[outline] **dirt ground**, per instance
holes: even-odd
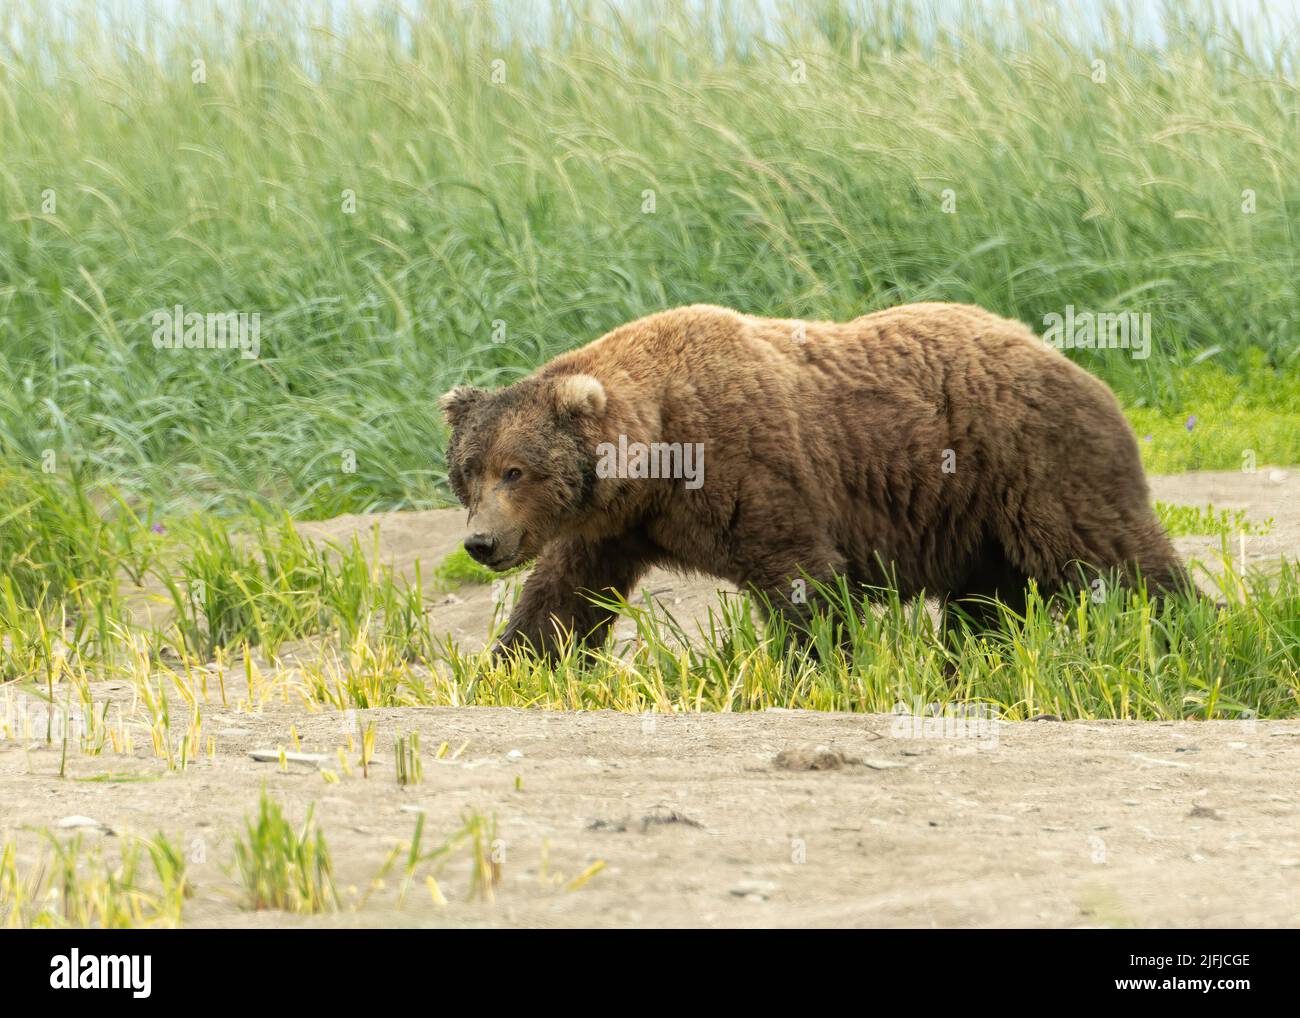
[[[203,709],[205,735],[215,735],[215,750],[170,773],[143,744],[134,755],[68,756],[67,778],[59,779],[60,749],[36,738],[0,737],[0,834],[15,834],[29,858],[41,829],[84,816],[97,826],[80,828],[87,845],[163,830],[190,856],[197,891],[186,912],[188,925],[871,926],[1292,926],[1300,915],[1300,722],[996,722],[976,718],[918,727],[907,718],[773,710],[749,715],[631,715],[480,708],[391,709],[366,712],[378,735],[370,776],[342,771],[336,756],[358,719],[277,700],[256,713],[210,705]],[[262,784],[300,821],[312,802],[335,861],[345,910],[321,919],[242,910],[230,870],[232,836],[255,807]],[[1159,500],[1246,510],[1253,522],[1274,517],[1272,533],[1247,540],[1248,562],[1295,553],[1300,544],[1300,469],[1196,475],[1152,479]],[[469,852],[461,848],[438,880],[446,905],[435,904],[421,869],[399,909],[399,872],[356,907],[384,861],[425,813],[427,848],[454,831],[466,809],[497,817],[495,901],[469,900]],[[421,559],[425,575],[460,540],[463,513],[445,511],[345,518],[302,526],[312,536],[339,539],[380,525],[381,557],[406,573]],[[437,623],[468,644],[482,640],[493,604],[490,588],[461,588],[432,607]],[[714,583],[656,574],[647,587],[680,618],[698,617],[716,593]],[[424,751],[424,783],[403,788],[394,781],[393,741],[414,730]],[[291,725],[305,753],[325,754],[325,763],[256,762],[251,751],[291,746]],[[1177,543],[1188,559],[1218,546],[1213,539],[1185,538]],[[16,694],[0,689],[0,726]],[[130,691],[111,687],[95,692],[127,703]],[[321,766],[340,772],[337,784],[322,778]]]

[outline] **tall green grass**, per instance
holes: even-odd
[[[1159,49],[1137,30],[1138,5],[1116,3],[1087,42],[1057,7],[1022,2],[1000,17],[960,3],[937,32],[919,2],[773,5],[764,24],[742,3],[557,3],[528,24],[512,9],[437,0],[326,17],[318,6],[249,2],[186,6],[178,17],[121,16],[90,2],[60,20],[33,2],[5,6],[0,24],[0,456],[34,465],[51,455],[137,495],[202,508],[242,504],[250,493],[299,515],[438,502],[446,495],[435,397],[456,381],[503,382],[621,322],[669,305],[705,300],[759,313],[843,319],[904,300],[969,300],[1040,326],[1044,314],[1075,308],[1151,313],[1154,349],[1145,361],[1118,350],[1073,355],[1112,384],[1133,412],[1156,468],[1236,467],[1246,447],[1268,460],[1300,462],[1295,316],[1300,249],[1293,225],[1300,202],[1295,36],[1280,33],[1275,50],[1248,51],[1214,4],[1168,7]],[[150,313],[180,303],[189,311],[261,313],[262,355],[153,349]],[[1229,388],[1227,400],[1207,396],[1204,377]],[[1196,414],[1195,448],[1177,430]]]

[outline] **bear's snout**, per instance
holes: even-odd
[[[493,559],[497,546],[496,539],[482,533],[473,533],[464,540],[464,547],[467,553],[478,562],[486,565]]]

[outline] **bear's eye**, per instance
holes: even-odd
[[[506,483],[512,483],[518,481],[522,476],[522,470],[516,467],[507,468],[503,473],[502,478]]]

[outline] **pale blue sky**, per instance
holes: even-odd
[[[1272,49],[1280,40],[1300,36],[1300,0],[1167,0],[1176,9],[1210,6],[1226,13],[1252,48]],[[109,20],[124,24],[141,17],[151,22],[184,19],[188,11],[237,10],[247,0],[99,0],[90,4]],[[371,10],[386,6],[419,9],[421,0],[260,0],[270,5],[301,10],[309,22],[328,21],[338,27],[351,9]],[[1106,0],[1043,0],[1040,6],[1061,12],[1064,21],[1084,40],[1100,31],[1100,12],[1107,6]],[[794,0],[739,0],[728,5],[741,13],[753,33],[761,35],[763,25],[780,10],[806,11],[808,5]],[[490,5],[516,27],[545,24],[552,0],[494,0]],[[1160,43],[1160,14],[1166,0],[1133,0],[1122,5],[1133,9],[1138,33],[1153,43]],[[24,5],[75,21],[81,20],[87,7],[85,0],[3,0],[18,7]],[[971,5],[971,0],[918,0],[917,6],[928,11],[934,25],[951,24],[958,9]],[[1017,19],[1009,13],[1017,6],[1010,0],[972,0],[976,7],[990,13],[1007,12],[1006,23],[1012,27]],[[638,8],[657,6],[655,0],[605,0],[633,19]],[[849,0],[850,5],[866,10],[879,9],[879,0]],[[701,8],[713,8],[718,0],[685,0]],[[480,0],[465,0],[467,5]]]

